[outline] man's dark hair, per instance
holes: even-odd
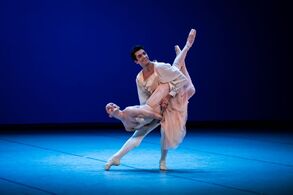
[[[135,53],[141,49],[143,49],[145,48],[141,45],[137,45],[133,47],[130,54],[132,59],[135,61],[137,60],[135,54]]]

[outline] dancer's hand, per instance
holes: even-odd
[[[164,112],[167,108],[169,101],[172,96],[168,94],[165,98],[162,99],[161,104],[160,102],[162,112]]]

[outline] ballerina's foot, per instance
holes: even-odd
[[[115,165],[113,166],[119,166],[120,164],[120,160],[118,159],[113,158],[109,160],[108,161],[105,165],[105,170],[108,171],[110,170],[111,166]]]
[[[167,171],[166,161],[160,161],[159,166],[160,170],[163,171]]]
[[[191,29],[190,33],[189,34],[187,40],[186,45],[189,49],[193,44],[196,36],[196,30],[195,29]]]
[[[177,56],[181,51],[180,47],[177,45],[175,45],[175,52]]]

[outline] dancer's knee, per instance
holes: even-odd
[[[131,141],[133,146],[136,147],[137,147],[141,144],[142,140],[142,139],[135,137],[136,138],[132,138]]]

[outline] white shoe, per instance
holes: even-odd
[[[160,163],[159,167],[161,171],[167,171],[166,161],[160,161]]]
[[[195,29],[191,29],[190,33],[189,34],[187,40],[186,45],[189,49],[193,44],[196,36],[196,30]]]
[[[181,51],[181,50],[179,46],[177,45],[175,45],[175,49],[176,57]]]
[[[109,171],[112,165],[117,166],[121,165],[120,164],[120,159],[112,158],[109,160],[108,161],[105,165],[105,167],[104,167],[106,171]]]

